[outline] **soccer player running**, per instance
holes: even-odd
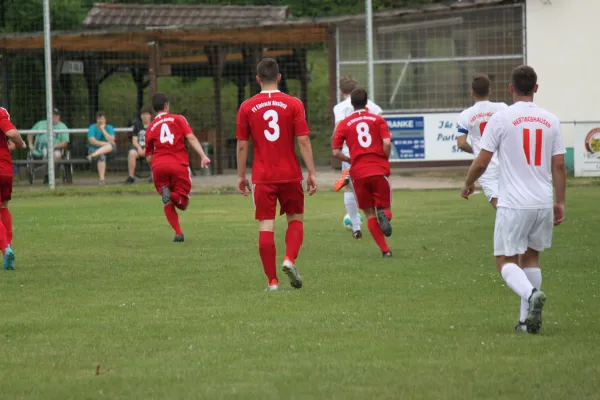
[[[485,74],[474,74],[472,84],[472,97],[475,102],[473,106],[463,111],[460,115],[458,121],[458,131],[457,144],[460,149],[466,152],[474,154],[476,158],[480,152],[480,142],[487,124],[491,117],[496,113],[507,108],[506,104],[501,102],[497,103],[488,101],[491,93],[489,77]],[[491,205],[496,209],[498,196],[498,157],[495,153],[490,163],[484,174],[480,177],[478,181]],[[471,140],[471,145],[467,141],[467,135]]]
[[[346,187],[344,194],[344,202],[348,216],[349,216],[352,224],[353,238],[358,239],[362,238],[360,219],[356,197],[352,188],[349,174],[350,164],[346,162],[342,162],[342,175],[334,185],[334,189],[336,192]],[[335,122],[334,135],[339,123],[355,111],[351,103],[351,93],[358,87],[358,83],[352,76],[345,76],[340,78],[339,87],[341,95],[344,100],[337,104],[333,109]],[[381,115],[382,109],[372,101],[368,100],[367,108],[370,113]],[[350,150],[345,143],[342,150],[344,155],[350,158]]]
[[[15,270],[15,254],[11,246],[13,233],[12,226],[12,217],[8,207],[8,202],[11,200],[14,170],[9,148],[10,148],[9,139],[17,148],[26,149],[26,144],[22,139],[18,131],[10,120],[10,116],[5,108],[0,107],[0,250],[3,254],[4,270]]]
[[[251,190],[255,206],[255,217],[259,222],[259,253],[268,282],[267,292],[279,290],[279,283],[276,271],[276,248],[274,238],[274,233],[277,201],[280,205],[280,214],[286,214],[288,225],[285,238],[286,248],[282,270],[289,278],[291,286],[298,289],[302,287],[303,282],[295,264],[303,241],[303,233],[304,193],[302,184],[303,176],[295,150],[295,138],[298,142],[299,149],[308,170],[307,187],[310,196],[317,191],[316,176],[308,127],[303,103],[296,98],[279,92],[278,83],[281,78],[277,62],[270,58],[265,58],[257,66],[257,80],[263,91],[243,103],[238,111],[236,135],[237,139],[238,191],[246,196]],[[248,155],[248,142],[251,138],[254,149],[254,159],[252,167],[253,191],[246,176],[246,167]]]
[[[170,106],[168,96],[164,93],[158,92],[152,96],[152,105],[157,115],[147,128],[145,156],[152,167],[153,180],[156,190],[161,194],[164,205],[164,213],[169,223],[176,233],[173,242],[184,242],[184,235],[180,226],[177,209],[184,211],[188,207],[191,188],[191,179],[189,167],[189,158],[185,143],[186,138],[191,148],[201,157],[201,164],[202,168],[208,167],[210,160],[206,155],[185,118],[180,115],[169,113]]]
[[[392,215],[390,208],[391,202],[391,189],[389,179],[390,171],[389,156],[391,148],[390,132],[386,122],[383,118],[367,111],[367,92],[360,88],[354,90],[351,95],[351,103],[355,111],[346,118],[339,124],[334,136],[332,147],[333,156],[351,165],[349,171],[359,208],[364,212],[368,222],[368,228],[384,257],[391,257],[392,253],[386,241],[385,236],[389,237],[393,231],[390,222]],[[345,142],[348,146],[352,157],[348,157],[342,150]]]
[[[551,246],[553,227],[564,221],[566,175],[564,157],[565,151],[560,130],[560,123],[555,115],[537,106],[533,100],[538,87],[536,72],[530,66],[519,66],[513,71],[509,88],[513,94],[514,104],[493,116],[487,124],[481,143],[481,152],[472,164],[461,194],[467,199],[474,189],[474,183],[483,173],[491,161],[494,153],[498,153],[500,173],[499,194],[494,236],[494,253],[498,270],[509,287],[521,297],[520,321],[514,330],[538,333],[542,323],[542,311],[546,298],[541,290],[542,276],[539,259],[541,251]]]

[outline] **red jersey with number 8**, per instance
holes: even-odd
[[[146,138],[146,148],[145,152],[146,156],[153,154],[152,165],[169,164],[181,164],[187,166],[189,165],[189,158],[185,143],[185,136],[193,132],[186,119],[180,115],[163,113],[157,115],[148,128]]]
[[[304,136],[310,133],[306,120],[304,107],[301,101],[296,98],[277,91],[264,91],[246,101],[240,106],[237,117],[236,139],[247,141],[251,138],[254,150],[254,156],[252,168],[252,183],[283,183],[303,180],[302,173],[295,149],[295,137]]]
[[[384,151],[383,143],[383,139],[390,139],[390,132],[386,121],[378,115],[369,113],[368,111],[356,111],[340,122],[335,134],[332,148],[341,150],[345,141],[350,151],[351,164],[350,173],[352,180],[373,176],[389,176],[390,172],[390,166],[388,158]]]

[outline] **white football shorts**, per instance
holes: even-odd
[[[342,150],[342,152],[345,156],[350,157],[350,154],[349,147],[344,143]],[[348,171],[350,168],[350,164],[346,162],[342,162],[342,171]]]
[[[551,247],[554,217],[552,208],[538,209],[514,209],[503,207],[497,207],[494,234],[494,256],[511,256],[524,254],[529,247],[539,252]]]
[[[479,179],[478,182],[482,189],[489,203],[494,198],[498,199],[498,191],[499,175],[498,168],[490,166],[485,172]]]

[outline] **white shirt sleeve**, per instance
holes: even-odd
[[[335,124],[339,123],[340,122],[346,118],[346,116],[344,112],[344,107],[341,105],[343,104],[339,104],[335,106],[333,110],[334,114]]]
[[[500,144],[503,128],[503,121],[499,118],[497,113],[491,117],[487,124],[485,129],[485,133],[482,137],[480,144],[481,149],[494,153],[498,150]]]
[[[552,156],[558,155],[567,153],[564,146],[562,134],[560,128],[560,123],[557,119],[554,122],[554,126],[553,133],[554,131],[553,139]]]
[[[467,111],[465,110],[459,115],[457,123],[457,134],[458,136],[462,135],[466,135],[468,134],[468,130],[467,123],[468,125]]]
[[[374,103],[369,100],[367,106],[369,112],[373,114],[380,115],[381,115],[383,110],[378,105]]]

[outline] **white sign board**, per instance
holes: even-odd
[[[65,61],[62,63],[61,74],[83,74],[84,72],[84,65],[82,61]]]
[[[462,151],[456,146],[457,132],[456,122],[459,114],[455,113],[447,113],[445,114],[399,115],[384,115],[392,136],[392,148],[390,156],[390,162],[415,161],[438,161],[473,160],[473,155]]]
[[[576,177],[600,177],[600,123],[596,124],[577,124],[574,128],[574,171]]]

